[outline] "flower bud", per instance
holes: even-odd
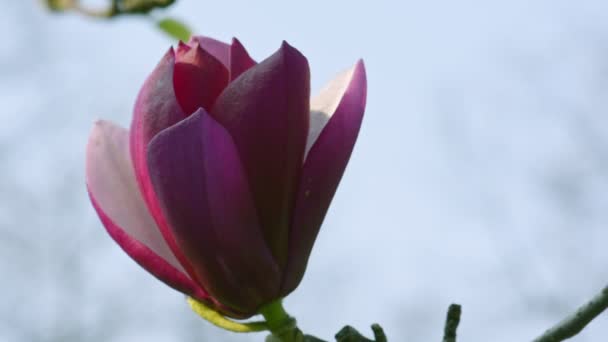
[[[327,210],[349,159],[361,125],[366,100],[366,76],[362,60],[336,77],[317,95],[310,100],[310,77],[307,59],[297,50],[284,42],[277,52],[259,63],[253,60],[237,39],[229,45],[206,37],[194,37],[191,41],[167,52],[145,82],[136,101],[130,131],[103,120],[94,125],[87,148],[86,179],[91,201],[110,236],[141,266],[171,287],[202,302],[229,317],[244,318],[254,315],[263,305],[284,297],[296,288],[302,279],[312,247]]]

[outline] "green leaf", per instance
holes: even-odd
[[[191,30],[183,23],[175,19],[169,18],[164,18],[157,22],[157,26],[163,31],[170,36],[176,39],[184,41],[188,41],[191,35]]]

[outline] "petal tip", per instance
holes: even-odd
[[[287,42],[288,41],[283,40],[282,42],[279,50],[284,53],[296,53],[300,55],[303,55],[298,50]]]
[[[173,47],[169,47],[166,53],[164,54],[163,59],[165,58],[169,58],[174,59],[175,57],[175,49],[174,51]]]
[[[360,69],[364,72],[365,72],[365,63],[363,59],[364,58],[359,58],[355,64],[355,68]]]
[[[361,77],[363,82],[366,83],[367,79],[366,74],[366,67],[364,62],[363,59],[359,59],[356,64],[355,66],[354,75],[360,77]]]
[[[292,46],[287,42],[283,41],[279,49],[276,54],[282,59],[285,63],[293,65],[298,65],[308,71],[309,67],[307,58],[296,48]]]
[[[98,144],[102,136],[106,134],[109,129],[117,129],[121,128],[110,121],[101,119],[97,119],[93,124],[89,137],[89,141],[88,146],[89,148],[93,146]]]
[[[106,124],[106,120],[100,119],[96,119],[93,124],[93,130],[97,129],[102,126]]]
[[[367,90],[367,80],[365,64],[363,59],[358,59],[354,66],[351,68],[350,75],[349,85],[345,91],[358,91],[354,89],[356,89],[360,92],[360,96],[363,101],[363,106],[365,106]]]
[[[295,54],[304,57],[302,53],[296,48],[288,43],[287,41],[283,40],[282,42],[279,50],[283,53],[286,54]]]
[[[363,105],[365,106],[366,99],[367,95],[367,79],[365,63],[364,63],[363,59],[359,59],[356,64],[353,73],[353,78],[359,85],[362,89],[362,91]]]
[[[175,49],[177,56],[180,57],[182,56],[191,49],[191,46],[188,44],[180,40],[178,43],[177,47]]]

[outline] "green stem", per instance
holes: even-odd
[[[260,310],[260,313],[264,316],[268,328],[272,334],[266,338],[266,342],[300,342],[304,341],[303,333],[298,328],[295,319],[286,312],[282,305],[282,300],[280,299],[263,306]]]

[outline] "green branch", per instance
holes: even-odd
[[[86,16],[98,18],[111,18],[123,15],[142,14],[146,14],[157,8],[165,8],[175,3],[175,0],[111,0],[109,5],[105,8],[99,9],[87,7],[81,4],[79,0],[45,0],[46,5],[51,11],[62,12],[72,11]]]
[[[533,342],[559,342],[574,336],[581,332],[591,321],[608,308],[608,286],[607,286],[589,302],[584,305],[571,315],[563,320],[553,327],[549,329],[542,335],[534,340]]]
[[[444,329],[444,333],[443,342],[456,342],[457,333],[457,329],[460,322],[461,314],[461,306],[457,304],[451,304],[448,309],[445,326]]]

